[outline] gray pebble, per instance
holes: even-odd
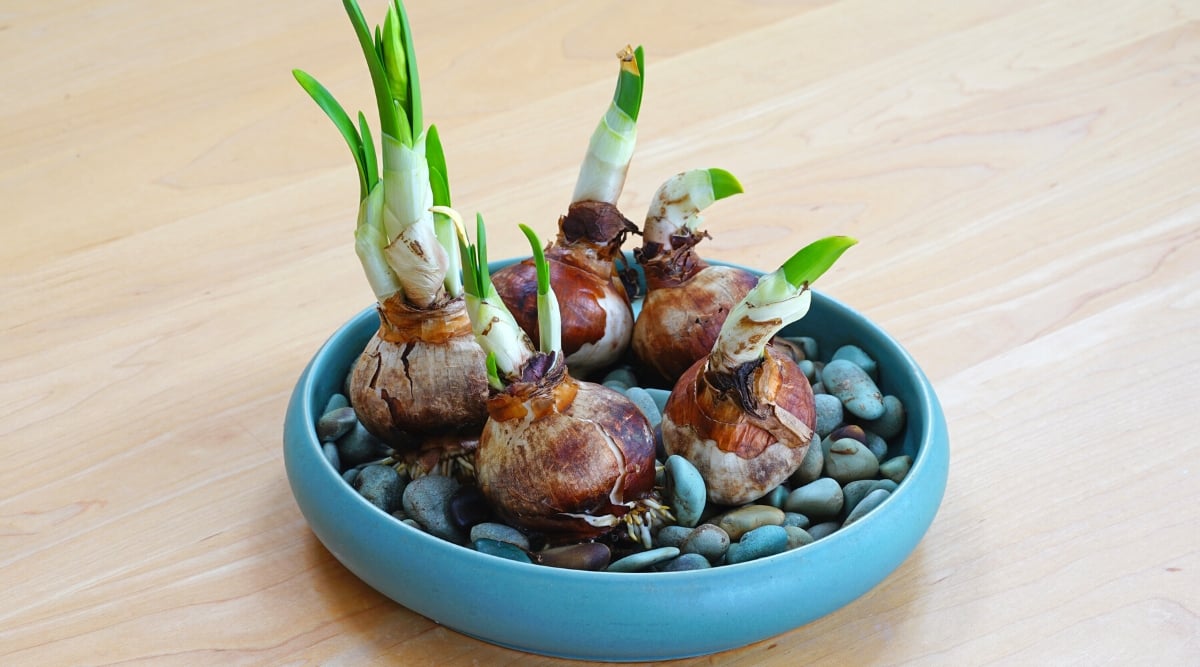
[[[690,570],[707,569],[712,567],[708,560],[699,554],[683,554],[674,559],[662,564],[657,570],[661,572],[690,571]]]
[[[806,529],[809,534],[815,541],[823,538],[835,532],[840,528],[840,523],[831,521],[814,525]]]
[[[664,547],[668,546],[679,547],[688,536],[692,532],[693,528],[675,525],[667,525],[660,529],[654,537],[654,543],[655,547]]]
[[[329,398],[322,412],[323,415],[337,409],[345,407],[349,407],[350,404],[348,399],[345,394],[339,393],[334,393]]]
[[[532,563],[530,556],[522,549],[508,542],[482,538],[484,539],[472,540],[472,546],[479,552],[519,562]]]
[[[893,491],[896,487],[896,483],[887,479],[880,480],[875,479],[850,482],[843,487],[844,501],[842,514],[847,517],[861,501],[869,494],[878,489]]]
[[[876,489],[870,493],[858,503],[854,510],[849,513],[843,525],[849,525],[855,522],[877,507],[890,496],[890,492],[885,489]]]
[[[842,401],[845,410],[858,417],[870,420],[877,419],[884,414],[883,395],[867,373],[857,365],[845,359],[840,359],[827,363],[822,372],[822,382],[828,392]]]
[[[787,546],[788,551],[811,543],[815,540],[807,531],[800,527],[794,526],[783,526],[788,535]]]
[[[702,524],[692,531],[679,547],[680,553],[697,553],[705,557],[711,563],[718,563],[723,558],[731,543],[730,536],[721,528],[713,524]]]
[[[767,505],[755,504],[750,504],[733,509],[718,516],[711,522],[725,531],[731,541],[740,541],[745,534],[760,527],[770,525],[779,526],[784,522],[785,514],[782,509]]]
[[[867,447],[858,441],[851,438],[844,438],[831,442],[825,456],[824,473],[830,478],[843,485],[853,481],[875,478],[878,473],[879,460]]]
[[[404,490],[404,481],[400,474],[392,467],[384,465],[370,465],[360,470],[354,482],[354,487],[362,497],[377,507],[389,514],[399,508]]]
[[[802,528],[806,528],[811,525],[811,520],[803,514],[795,512],[786,512],[784,521],[782,525],[786,527],[791,526]]]
[[[887,456],[888,446],[886,440],[872,431],[866,430],[865,433],[867,441],[866,446],[871,453],[875,455],[878,461],[882,461]]]
[[[838,398],[829,394],[815,394],[814,398],[815,416],[815,431],[822,439],[843,423],[844,419],[843,404]]]
[[[836,350],[830,360],[846,360],[858,366],[874,380],[878,380],[878,369],[876,361],[863,350],[857,346],[853,345],[844,345]]]
[[[757,504],[767,505],[778,508],[782,508],[783,502],[785,501],[790,489],[783,485],[779,485],[756,501]]]
[[[619,382],[609,380],[602,383],[603,386],[623,394],[629,389],[629,386]]]
[[[824,465],[823,448],[815,435],[809,445],[802,463],[789,478],[788,482],[793,488],[806,485],[820,478]]]
[[[906,422],[906,412],[900,399],[892,395],[885,395],[882,400],[884,407],[884,412],[879,418],[867,421],[863,424],[865,428],[876,433],[885,439],[890,439],[896,437],[902,433]]]
[[[358,475],[360,469],[352,467],[346,470],[342,473],[342,477],[345,482],[353,486]]]
[[[344,466],[353,466],[381,459],[384,455],[384,445],[361,424],[356,422],[355,427],[337,441],[340,459]]]
[[[797,366],[803,373],[811,385],[817,381],[817,370],[813,361],[808,359],[797,362]]]
[[[340,438],[354,428],[358,421],[354,409],[349,407],[341,407],[323,414],[316,424],[316,432],[320,442],[331,442]]]
[[[811,518],[825,518],[837,516],[842,508],[844,499],[841,485],[835,480],[828,478],[821,478],[804,486],[794,489],[783,506],[786,511],[799,513]]]
[[[639,408],[649,421],[652,428],[654,428],[661,424],[662,418],[661,412],[653,398],[646,390],[639,387],[632,387],[626,392],[626,396]]]
[[[644,389],[653,399],[660,412],[664,411],[671,392],[668,390],[652,388]]]
[[[582,543],[550,548],[537,553],[535,557],[536,562],[546,566],[570,569],[594,571],[604,570],[608,566],[611,559],[611,550],[607,545],[595,542]]]
[[[817,382],[812,384],[812,389],[814,396],[819,395],[823,395],[829,393],[826,389],[823,382]]]
[[[469,538],[473,542],[483,539],[508,543],[527,551],[531,548],[528,537],[517,529],[502,523],[492,522],[485,522],[477,524],[471,528]]]
[[[887,460],[880,464],[879,472],[884,477],[898,483],[907,475],[912,463],[912,458],[907,455],[900,455]]]
[[[702,476],[691,462],[679,455],[673,455],[667,458],[665,466],[667,481],[667,500],[678,525],[689,527],[696,526],[704,510],[707,498],[706,487]]]
[[[459,544],[465,543],[465,536],[454,524],[449,513],[449,501],[460,485],[454,478],[440,475],[426,475],[412,480],[403,491],[403,506],[408,515],[416,520],[430,533],[443,539]]]
[[[726,556],[726,563],[733,564],[757,559],[780,553],[788,549],[788,532],[784,527],[776,525],[766,525],[755,529],[745,534],[740,541],[730,546]]]
[[[680,549],[673,547],[663,547],[634,553],[611,563],[606,570],[610,572],[637,572],[645,570],[665,561],[673,559],[680,555]]]
[[[327,442],[322,445],[322,453],[331,466],[337,471],[341,470],[340,460],[338,450],[335,444],[330,442]]]
[[[812,337],[802,336],[789,336],[784,338],[795,344],[801,348],[806,359],[816,359],[820,356],[817,342]]]
[[[614,369],[604,376],[603,383],[612,382],[622,384],[626,389],[639,385],[636,376],[630,368],[625,366],[621,366]]]
[[[411,518],[402,518],[401,522],[419,531],[423,532],[427,532],[418,522]]]

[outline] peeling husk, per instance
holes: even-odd
[[[577,381],[564,373],[559,380],[514,383],[488,401],[489,419],[484,428],[476,456],[476,476],[479,488],[500,517],[512,525],[543,536],[552,544],[596,538],[613,530],[635,502],[652,492],[655,474],[655,437],[645,416],[619,393],[597,384]]]
[[[738,505],[756,500],[781,483],[798,468],[812,439],[815,414],[811,385],[797,365],[784,355],[767,346],[763,360],[752,368],[742,369],[744,384],[729,377],[719,378],[707,370],[707,359],[699,360],[680,378],[665,407],[662,425],[664,445],[669,454],[678,454],[688,459],[705,478],[709,500],[717,504]]]
[[[691,244],[647,259],[639,252],[639,258],[646,275],[647,292],[638,317],[634,324],[631,344],[638,363],[656,373],[655,381],[671,386],[698,360],[705,358],[712,350],[722,325],[731,309],[757,284],[758,277],[746,270],[734,267],[709,265],[691,250]]]
[[[432,444],[469,441],[476,438],[487,416],[486,405],[488,390],[484,352],[475,341],[462,298],[453,299],[429,308],[415,308],[396,295],[379,304],[380,328],[367,344],[353,371],[350,386],[350,399],[359,419],[372,434],[397,449],[421,449],[427,456]]]
[[[545,252],[550,271],[550,281],[559,300],[562,325],[562,347],[572,374],[583,377],[618,360],[628,348],[633,330],[633,314],[629,295],[614,263],[626,234],[637,229],[613,205],[600,202],[578,202],[570,207],[568,215],[560,219],[558,236]],[[533,261],[529,259],[497,271],[491,277],[497,291],[519,325],[532,340],[538,340],[537,293],[536,271]]]

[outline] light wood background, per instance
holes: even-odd
[[[833,615],[769,641],[687,664],[1200,664],[1200,379],[1200,4],[1193,0],[674,2],[651,3],[451,2],[411,1],[427,108],[446,143],[456,204],[491,220],[495,258],[525,252],[517,221],[549,230],[566,205],[585,142],[611,91],[614,52],[629,41],[647,47],[647,85],[639,146],[621,205],[637,220],[662,179],[685,168],[721,166],[741,177],[747,193],[711,208],[707,256],[767,268],[818,236],[843,232],[861,240],[822,281],[823,290],[867,313],[904,344],[929,373],[949,414],[952,471],[943,507],[917,552],[878,588]],[[312,536],[290,496],[280,458],[284,401],[307,360],[334,329],[372,299],[351,247],[357,191],[352,163],[340,138],[290,77],[293,66],[313,72],[351,108],[373,109],[365,66],[339,3],[329,0],[172,2],[0,1],[0,663],[11,665],[126,664],[557,664],[462,637],[386,600],[345,571]],[[370,0],[363,9],[377,23],[384,3]]]

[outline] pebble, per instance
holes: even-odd
[[[795,344],[801,348],[806,359],[816,359],[819,357],[818,350],[818,345],[815,339],[811,337],[801,336],[789,336],[784,338]]]
[[[656,569],[661,572],[670,572],[695,570],[712,568],[712,564],[705,558],[701,554],[683,554],[672,560],[665,562]]]
[[[608,566],[611,559],[611,550],[607,545],[595,542],[582,543],[550,548],[537,553],[535,557],[536,562],[546,566],[570,569],[596,571],[604,570]]]
[[[692,463],[682,456],[674,455],[667,458],[665,466],[667,483],[667,502],[679,526],[692,527],[697,525],[705,507],[707,497],[706,486],[702,476]]]
[[[843,485],[854,481],[874,478],[878,474],[879,460],[867,447],[858,441],[851,438],[843,438],[831,442],[825,454],[825,461],[824,472],[830,478]]]
[[[696,527],[680,545],[678,551],[682,553],[696,553],[702,555],[711,563],[718,563],[725,555],[731,544],[730,535],[719,526],[712,524],[703,524]]]
[[[837,531],[841,525],[837,522],[831,521],[814,525],[806,529],[809,534],[815,541],[823,538]]]
[[[653,399],[660,412],[664,411],[671,392],[668,390],[652,388],[644,389]]]
[[[802,528],[806,528],[811,525],[811,520],[803,514],[795,512],[785,512],[785,518],[782,525],[786,527],[790,526]]]
[[[508,543],[527,551],[531,548],[528,537],[517,529],[502,523],[494,522],[485,522],[471,526],[469,537],[473,543],[480,540],[488,540]]]
[[[641,411],[649,421],[652,428],[656,428],[661,424],[662,418],[662,413],[654,399],[645,389],[638,387],[631,387],[625,394]]]
[[[866,431],[866,436],[867,440],[866,445],[869,451],[876,456],[877,461],[881,461],[887,456],[888,446],[886,440],[874,432]]]
[[[798,362],[797,367],[802,371],[809,382],[811,384],[817,381],[817,370],[813,361],[806,359]]]
[[[878,380],[878,369],[876,361],[863,350],[859,347],[855,345],[844,345],[836,350],[830,360],[846,360],[858,366],[874,380]]]
[[[346,470],[342,473],[342,477],[345,482],[350,485],[354,486],[356,480],[359,472],[359,468],[353,468],[353,467]]]
[[[837,516],[841,510],[844,500],[842,486],[836,481],[829,478],[821,478],[792,491],[784,505],[786,511],[799,513],[811,518],[825,518]]]
[[[744,535],[760,527],[771,525],[780,526],[785,518],[784,510],[767,505],[751,504],[733,509],[718,516],[712,523],[724,530],[732,542],[740,541]]]
[[[385,453],[383,444],[360,423],[356,422],[354,428],[337,440],[340,459],[344,466],[355,466],[383,458]]]
[[[609,564],[607,568],[608,572],[637,572],[645,570],[665,561],[673,559],[680,555],[680,549],[673,547],[661,547],[631,554]]]
[[[758,559],[786,551],[788,547],[788,532],[784,527],[777,525],[764,525],[748,532],[735,544],[731,544],[726,554],[726,563],[733,564]]]
[[[445,540],[460,544],[466,541],[462,532],[451,519],[449,511],[450,500],[460,486],[456,480],[450,477],[439,475],[426,475],[412,480],[404,490],[402,502],[404,509],[408,515],[419,522],[428,532]]]
[[[783,485],[779,485],[766,494],[756,502],[759,504],[767,505],[778,508],[781,508],[790,490]]]
[[[401,521],[401,522],[419,531],[423,532],[427,532],[418,522],[413,519],[405,517]]]
[[[790,477],[788,481],[793,488],[803,486],[817,480],[821,475],[824,465],[823,448],[815,436],[809,445],[802,463]]]
[[[860,418],[870,420],[877,419],[884,414],[883,396],[874,382],[866,372],[856,364],[844,359],[840,359],[827,363],[822,372],[822,382],[828,392],[841,400],[846,411]]]
[[[487,521],[491,516],[491,510],[486,499],[476,485],[466,485],[460,487],[449,500],[448,507],[448,514],[453,524],[461,531],[468,532],[475,525]]]
[[[629,389],[629,386],[623,383],[615,381],[609,380],[602,383],[603,386],[623,394]]]
[[[844,420],[844,412],[842,403],[838,398],[829,394],[815,394],[814,398],[815,416],[815,432],[823,438],[828,435],[842,424]]]
[[[375,506],[390,514],[401,506],[402,496],[405,490],[404,479],[394,468],[384,465],[369,465],[360,470],[354,482],[354,487],[362,497]]]
[[[865,445],[868,441],[867,435],[864,429],[858,424],[847,424],[837,428],[830,433],[824,444],[824,448],[827,452],[829,443],[844,438],[851,438]]]
[[[861,500],[849,514],[843,524],[843,526],[849,525],[860,519],[875,508],[890,496],[890,491],[883,489],[876,489]]]
[[[800,527],[794,526],[784,526],[784,529],[787,533],[787,549],[790,550],[812,543],[814,539],[807,531]]]
[[[345,394],[339,393],[335,393],[330,396],[321,414],[325,414],[337,409],[345,407],[349,407],[350,404],[348,399]]]
[[[906,476],[912,464],[912,460],[911,456],[905,455],[900,455],[887,460],[880,464],[879,472],[885,478],[898,483]]]
[[[896,482],[886,479],[881,480],[874,479],[870,480],[861,480],[848,483],[843,487],[844,503],[842,511],[842,515],[849,515],[860,502],[869,494],[878,489],[883,489],[890,492],[895,490]]]
[[[884,412],[879,418],[865,422],[864,427],[886,439],[894,438],[902,434],[906,421],[906,412],[900,399],[892,395],[885,395],[882,400],[884,407]]]
[[[358,422],[355,411],[349,406],[335,409],[326,413],[317,421],[316,430],[319,441],[323,443],[335,441],[351,431]]]
[[[693,528],[676,525],[668,525],[661,528],[654,537],[654,543],[656,547],[664,547],[668,546],[679,547],[690,534]]]
[[[610,382],[622,385],[627,389],[638,385],[638,381],[636,376],[632,369],[626,366],[622,366],[614,369],[604,376],[602,383],[606,385]]]
[[[530,556],[522,549],[508,542],[483,538],[472,541],[472,546],[479,552],[515,561],[527,563],[532,563]]]
[[[339,471],[341,470],[340,458],[338,450],[335,444],[330,442],[327,442],[322,445],[322,453],[334,470]]]

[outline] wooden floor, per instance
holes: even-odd
[[[849,233],[860,240],[819,287],[878,321],[922,363],[945,405],[951,436],[951,475],[943,507],[917,551],[885,583],[835,614],[766,642],[682,665],[1200,664],[1200,4],[1194,0],[671,2],[643,3],[410,2],[422,71],[426,116],[442,130],[457,205],[491,221],[493,258],[526,253],[517,221],[548,231],[567,204],[585,143],[611,92],[615,51],[627,43],[646,45],[647,77],[638,148],[621,205],[637,221],[660,182],[679,170],[717,165],[738,175],[747,193],[711,208],[706,256],[768,269],[817,236]],[[352,248],[357,195],[353,165],[339,136],[291,78],[296,66],[317,75],[350,109],[374,110],[369,79],[342,7],[332,0],[172,2],[62,1],[3,4],[0,22],[0,663],[15,665],[127,664],[559,664],[469,639],[398,606],[355,579],[313,537],[290,495],[280,457],[285,399],[304,365],[330,332],[373,300]],[[384,2],[363,0],[370,21],[381,21]]]

